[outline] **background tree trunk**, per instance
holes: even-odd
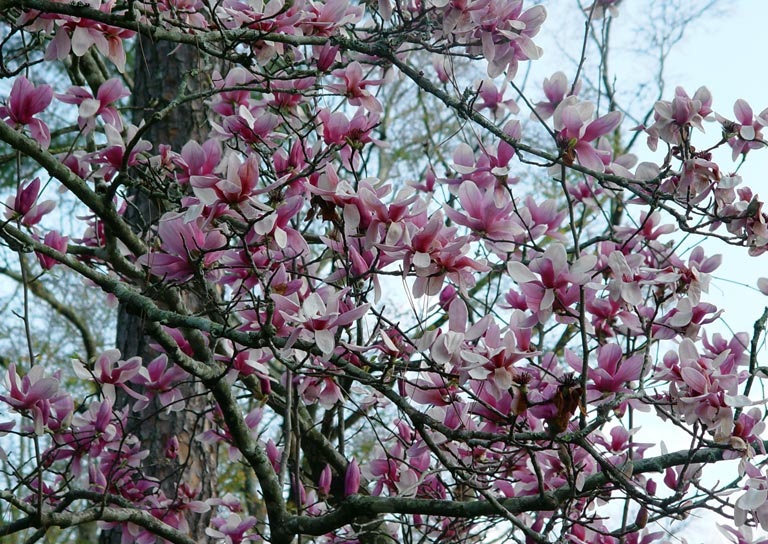
[[[153,42],[145,37],[138,37],[135,47],[133,106],[133,121],[137,126],[143,121],[152,124],[143,137],[149,141],[167,143],[177,152],[191,138],[202,142],[208,134],[208,123],[201,100],[181,103],[160,121],[152,119],[152,115],[183,94],[196,93],[207,84],[205,77],[212,69],[196,48],[165,42]],[[160,481],[160,487],[168,499],[177,498],[180,484],[185,484],[198,493],[193,499],[204,500],[215,494],[217,457],[216,446],[202,443],[194,438],[206,423],[205,414],[209,406],[209,400],[199,381],[182,385],[186,405],[183,411],[159,411],[153,403],[133,421],[132,432],[139,436],[150,454],[145,461],[145,474]],[[151,339],[146,335],[143,316],[129,312],[121,305],[118,311],[116,343],[124,359],[138,355],[147,362],[158,355],[150,347]],[[126,217],[136,230],[145,234],[158,223],[164,207],[162,200],[152,197],[140,181],[128,190],[130,200]],[[210,514],[188,514],[191,538],[204,543]],[[176,459],[169,459],[165,452],[169,441],[173,436],[179,440],[179,451]],[[119,530],[102,533],[101,543],[115,543],[120,541]],[[193,307],[197,302],[188,299],[188,304]]]

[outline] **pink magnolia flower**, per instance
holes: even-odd
[[[479,151],[479,157],[475,158],[475,151],[466,143],[460,143],[454,151],[453,157],[455,170],[462,175],[460,180],[451,180],[446,183],[458,183],[471,180],[480,188],[493,190],[497,199],[508,197],[508,192],[503,186],[507,184],[512,184],[516,182],[516,178],[509,178],[510,163],[515,154],[514,147],[504,140],[500,140],[495,149],[486,147],[482,147]],[[506,123],[502,129],[505,135],[513,140],[519,140],[522,136],[522,129],[519,121],[513,120]]]
[[[458,38],[473,42],[479,38],[481,43],[481,48],[473,44],[469,48],[471,52],[482,52],[488,63],[487,73],[489,77],[494,78],[506,71],[506,77],[510,80],[516,75],[519,61],[539,59],[543,52],[533,41],[546,17],[546,9],[542,6],[534,6],[524,10],[524,4],[521,0],[507,1],[496,1],[476,3],[448,3],[451,8],[445,16],[444,31],[449,34],[458,34]],[[451,21],[459,21],[461,26],[450,28]],[[461,14],[450,14],[450,11],[465,11]],[[465,20],[469,21],[464,29],[462,24]],[[466,37],[461,36],[461,30],[465,31]]]
[[[741,155],[746,155],[750,150],[764,147],[766,144],[763,138],[762,130],[768,123],[768,109],[763,110],[761,113],[755,116],[751,107],[744,99],[737,99],[733,108],[736,120],[736,123],[716,115],[717,120],[723,125],[724,133],[734,135],[727,140],[732,149],[732,159],[735,160]]]
[[[716,321],[723,311],[711,304],[703,302],[694,305],[690,298],[686,297],[679,300],[676,306],[672,309],[653,326],[653,336],[658,339],[670,339],[679,334],[686,337],[695,338],[699,333],[702,326]]]
[[[546,100],[536,103],[535,107],[535,111],[541,118],[546,120],[552,116],[559,105],[568,96],[574,96],[578,94],[582,83],[579,80],[574,87],[573,93],[570,92],[571,86],[564,72],[558,71],[549,78],[545,78],[543,84],[543,89]]]
[[[16,372],[16,366],[13,362],[8,369],[5,380],[5,385],[9,395],[0,395],[0,399],[10,406],[13,410],[23,413],[29,413],[34,423],[34,430],[37,435],[42,435],[45,429],[49,428],[49,423],[58,423],[72,416],[72,410],[64,410],[57,419],[54,405],[61,396],[59,392],[59,382],[56,378],[46,376],[45,370],[39,365],[34,366],[22,377]],[[73,407],[71,397],[69,404]]]
[[[355,169],[359,166],[360,152],[366,144],[371,143],[382,146],[383,143],[371,136],[371,132],[379,123],[379,115],[375,113],[364,113],[364,108],[358,108],[351,120],[342,112],[331,112],[326,109],[319,110],[318,117],[322,123],[322,131],[324,142],[328,145],[339,147],[343,165],[349,169]]]
[[[41,185],[40,179],[36,177],[30,182],[22,182],[17,189],[16,195],[7,199],[5,217],[10,220],[20,220],[21,224],[31,227],[39,223],[43,216],[52,211],[55,207],[55,202],[49,199],[38,204],[37,201],[40,193]]]
[[[419,404],[435,406],[447,406],[459,401],[459,389],[457,383],[449,381],[439,373],[433,372],[421,372],[420,377],[406,380],[400,380],[399,385],[401,395]]]
[[[169,363],[167,355],[161,354],[153,360],[143,369],[131,379],[132,382],[142,386],[142,391],[145,395],[134,403],[133,410],[138,412],[147,408],[153,398],[157,398],[159,406],[168,411],[177,411],[184,408],[183,396],[178,386],[181,381],[190,377],[185,370],[173,363]]]
[[[123,439],[123,425],[125,421],[121,421],[119,413],[114,412],[113,402],[107,398],[102,401],[91,403],[86,411],[73,414],[71,431],[56,438],[57,442],[64,447],[57,452],[57,458],[71,458],[74,462],[86,456],[97,459],[108,448]]]
[[[47,246],[61,253],[67,253],[68,237],[60,235],[57,231],[51,231],[45,234],[43,242]],[[35,252],[41,267],[45,270],[50,270],[60,262],[55,259],[39,252]]]
[[[738,384],[746,378],[746,374],[734,372],[732,365],[728,363],[730,352],[726,350],[718,354],[700,353],[691,339],[685,338],[679,344],[679,359],[674,352],[666,354],[663,361],[665,369],[660,372],[659,377],[670,381],[670,397],[677,402],[677,407],[686,422],[691,423],[701,421],[719,442],[725,442],[731,437],[734,428],[733,409],[748,406],[753,404],[748,398],[738,393]]]
[[[642,458],[645,451],[655,445],[652,443],[636,443],[631,440],[633,434],[641,429],[637,428],[630,430],[623,426],[614,426],[610,431],[610,441],[606,440],[600,433],[595,438],[595,443],[602,445],[610,452],[614,454],[626,454],[631,450],[633,457],[638,458]]]
[[[559,243],[551,243],[542,255],[533,259],[528,266],[518,261],[510,261],[507,265],[508,272],[512,279],[517,282],[526,299],[528,307],[538,318],[540,323],[544,323],[554,312],[568,317],[570,306],[578,301],[579,286],[588,284],[597,258],[593,255],[583,256],[572,264],[568,263],[565,247]]]
[[[722,255],[714,255],[710,257],[706,257],[703,246],[698,246],[692,251],[687,265],[680,263],[681,270],[679,291],[685,291],[693,305],[700,304],[701,293],[707,293],[708,291],[711,278],[710,273],[717,269],[720,265],[722,261]]]
[[[480,111],[487,109],[491,111],[494,115],[503,115],[507,113],[511,113],[515,114],[519,112],[519,108],[513,99],[504,99],[507,87],[507,81],[502,82],[501,86],[497,87],[493,80],[487,78],[476,83],[478,99],[473,106],[475,110]]]
[[[761,437],[766,428],[766,424],[763,420],[761,408],[754,407],[739,414],[732,433],[728,440],[729,445],[736,451],[726,451],[723,457],[728,459],[742,456],[748,459],[754,457],[755,453],[753,443],[763,455],[766,453]]]
[[[273,148],[279,136],[274,130],[280,123],[280,117],[257,106],[251,108],[240,105],[235,114],[224,118],[222,125],[211,123],[215,133],[227,138],[232,137],[239,137],[243,142],[253,145],[265,145]]]
[[[349,0],[328,0],[321,3],[310,3],[307,8],[308,12],[307,20],[301,25],[306,35],[329,36],[333,34],[337,29],[345,25],[357,22],[362,18],[364,11],[364,7],[362,6],[351,4]]]
[[[622,119],[622,114],[616,110],[593,120],[595,105],[589,102],[580,102],[574,97],[569,97],[561,102],[555,110],[553,115],[554,121],[554,128],[557,132],[558,144],[564,154],[564,160],[571,161],[576,158],[582,166],[598,172],[604,171],[605,163],[597,150],[591,143],[600,137],[609,134],[618,127]]]
[[[347,308],[343,300],[349,289],[339,291],[327,289],[319,292],[313,292],[299,302],[299,297],[295,294],[289,297],[274,293],[270,296],[275,303],[276,309],[286,321],[295,323],[301,328],[298,337],[316,344],[326,358],[332,354],[336,347],[336,332],[338,328],[346,326],[363,317],[369,309],[370,304],[364,304],[354,308]]]
[[[119,130],[110,124],[106,124],[104,128],[107,144],[104,148],[89,156],[89,162],[101,166],[94,174],[109,181],[123,168],[138,165],[142,159],[142,155],[152,149],[152,143],[141,139],[128,151],[125,146],[131,142],[138,129],[133,124],[125,128],[125,139]],[[126,150],[129,155],[126,157]]]
[[[640,306],[643,302],[643,292],[641,288],[643,284],[644,275],[640,273],[640,268],[644,261],[644,255],[637,253],[627,255],[617,250],[613,250],[607,258],[607,263],[612,275],[608,285],[609,296],[611,300],[624,302],[630,306]]]
[[[357,61],[353,61],[344,68],[332,71],[332,75],[336,77],[344,79],[344,84],[330,84],[326,86],[329,91],[340,94],[346,97],[350,105],[364,107],[368,112],[378,113],[382,113],[382,106],[372,93],[365,88],[369,86],[376,86],[381,84],[383,80],[368,80],[364,79],[362,67]]]
[[[250,96],[250,91],[244,88],[253,81],[253,75],[240,66],[232,68],[224,77],[218,71],[214,71],[212,78],[214,87],[218,91],[212,100],[211,109],[215,112],[225,117],[236,115],[237,111],[242,107],[250,108],[252,104]]]
[[[373,458],[362,468],[363,476],[370,480],[375,482],[371,494],[375,496],[381,496],[385,489],[390,496],[413,496],[417,491],[422,477],[410,462],[405,460],[407,453],[402,442],[395,440],[393,444],[386,449],[378,447]]]
[[[593,368],[591,364],[587,372],[589,380],[588,387],[588,400],[593,401],[608,394],[626,392],[631,391],[625,384],[639,379],[643,365],[643,357],[641,353],[625,358],[621,346],[610,342],[599,347],[597,351],[597,368]],[[573,369],[580,372],[582,368],[582,360],[578,355],[570,350],[566,350],[566,360]]]
[[[216,140],[210,139],[201,145],[192,139],[184,145],[179,155],[174,157],[172,160],[182,171],[176,175],[177,181],[182,184],[187,184],[192,176],[205,176],[212,175],[215,169],[219,164],[221,160],[221,146]]]
[[[763,531],[768,530],[768,477],[758,468],[750,463],[746,465],[746,476],[748,477],[744,485],[744,493],[735,501],[734,508],[734,523],[739,527],[747,526],[747,514],[750,513],[753,517],[755,521],[759,523]]]
[[[452,208],[446,204],[444,210],[447,217],[456,223],[467,227],[481,237],[488,240],[493,246],[501,251],[514,251],[515,247],[514,241],[525,232],[523,227],[511,217],[516,207],[509,196],[504,192],[505,198],[497,198],[494,190],[481,190],[471,181],[466,181],[461,184],[459,191],[460,211]]]
[[[308,375],[297,378],[297,391],[308,405],[312,405],[317,404],[322,407],[329,410],[344,400],[344,393],[334,377],[339,372],[336,368],[316,357],[314,367],[317,371],[311,373],[314,375]]]
[[[527,196],[524,202],[525,206],[520,208],[519,204],[515,213],[520,217],[527,235],[532,239],[536,239],[545,236],[557,240],[561,240],[565,238],[562,228],[563,221],[567,215],[567,210],[562,210],[556,199],[549,199],[542,201],[537,201],[533,196]]]
[[[317,485],[318,487],[318,491],[321,496],[326,496],[330,494],[332,479],[332,473],[330,465],[326,464],[319,477]]]
[[[211,208],[211,214],[215,217],[222,215],[235,215],[255,222],[254,229],[262,234],[270,231],[275,222],[287,209],[283,209],[275,214],[272,209],[254,197],[267,193],[284,184],[284,180],[280,179],[259,188],[259,160],[257,155],[249,154],[243,162],[235,153],[229,153],[214,172],[189,176],[188,182],[200,203]],[[302,198],[298,195],[283,201],[284,206],[289,201],[293,203]],[[209,161],[214,157],[208,156]]]
[[[325,43],[321,45],[316,44],[312,46],[313,52],[313,59],[320,73],[325,73],[330,69],[336,60],[336,58],[339,53],[339,47],[331,45],[330,43]]]
[[[361,479],[361,474],[359,466],[355,458],[348,464],[345,475],[345,482],[344,493],[346,497],[358,493],[359,491]]]
[[[702,123],[711,113],[712,96],[706,87],[700,87],[691,99],[682,87],[676,87],[675,96],[672,101],[658,101],[654,107],[654,123],[646,129],[648,136],[648,145],[651,150],[656,150],[659,139],[671,145],[681,145],[683,137],[687,138],[687,134],[691,127],[695,127],[703,132],[703,127]]]
[[[718,528],[723,535],[731,542],[735,544],[768,544],[768,538],[762,538],[758,540],[756,536],[753,535],[753,531],[751,527],[747,526],[740,527],[737,529],[731,526],[718,524]]]
[[[418,230],[411,236],[411,242],[408,246],[398,245],[391,247],[380,243],[379,248],[390,257],[403,259],[403,271],[408,272],[413,266],[416,277],[412,290],[415,297],[438,295],[447,276],[462,291],[474,284],[474,272],[489,270],[484,262],[474,260],[467,256],[470,246],[468,237],[456,237],[456,227],[445,227],[443,210],[437,210],[426,223],[418,226]]]
[[[446,56],[439,53],[431,53],[431,64],[436,73],[439,81],[444,84],[448,83],[454,76],[453,64]]]
[[[300,107],[308,101],[311,93],[307,91],[313,88],[317,81],[315,77],[305,77],[303,78],[284,80],[277,79],[270,82],[272,93],[271,98],[266,98],[266,103],[271,107],[280,112],[284,119],[288,119],[292,126],[298,129],[306,120],[304,112]]]
[[[247,516],[244,519],[236,513],[230,513],[226,518],[218,517],[214,517],[211,521],[211,527],[206,528],[205,532],[209,536],[225,544],[241,544],[248,541],[262,541],[261,537],[256,534],[245,534],[258,523],[257,517]]]
[[[49,85],[43,84],[37,87],[24,76],[18,76],[14,82],[7,103],[0,107],[0,118],[12,127],[18,130],[24,127],[29,127],[30,135],[46,150],[50,143],[50,132],[48,126],[42,121],[34,116],[46,109],[53,99],[53,91]]]
[[[186,282],[200,272],[207,276],[218,275],[216,265],[226,246],[227,241],[225,236],[219,230],[211,230],[203,231],[197,221],[187,222],[182,214],[167,213],[161,218],[158,228],[158,237],[160,241],[160,250],[140,256],[138,262],[148,267],[153,275],[181,283]]]
[[[103,352],[97,357],[92,371],[81,361],[74,361],[73,366],[76,375],[85,380],[94,380],[100,385],[105,398],[113,402],[116,398],[116,388],[122,389],[135,398],[143,400],[143,397],[126,386],[127,382],[131,381],[142,370],[142,358],[137,356],[124,361],[120,359],[121,355],[120,351],[116,349],[110,349]]]
[[[283,258],[291,258],[308,253],[309,249],[306,241],[300,232],[291,226],[296,219],[297,215],[306,201],[302,195],[295,195],[280,202],[275,210],[266,210],[254,213],[255,219],[252,230],[246,238],[246,243],[254,247],[265,246],[265,241],[270,251],[279,251]],[[250,206],[241,206],[241,210],[247,216]],[[260,210],[264,208],[256,201],[253,206],[258,205]]]
[[[46,50],[45,60],[63,60],[71,53],[78,57],[85,55],[91,47],[94,47],[105,57],[112,61],[119,72],[123,73],[125,69],[126,57],[123,42],[135,35],[134,31],[107,25],[90,19],[66,16],[58,18],[63,22],[57,29]],[[115,1],[88,0],[87,4],[92,8],[107,13],[111,13]],[[28,17],[33,15],[28,13]]]
[[[104,122],[115,127],[118,131],[122,131],[123,126],[121,117],[114,104],[122,98],[130,96],[130,92],[118,78],[113,78],[103,83],[99,88],[95,97],[85,88],[78,86],[72,86],[66,93],[55,95],[59,100],[65,103],[78,105],[78,125],[86,134],[94,129],[97,116],[101,117]]]

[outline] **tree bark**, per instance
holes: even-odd
[[[154,42],[140,35],[135,46],[134,86],[132,106],[134,110],[133,121],[137,126],[143,121],[152,124],[143,138],[155,144],[166,143],[178,152],[189,139],[204,140],[209,130],[202,101],[182,102],[160,121],[152,118],[153,113],[162,109],[183,94],[195,93],[205,85],[204,75],[212,69],[204,65],[205,59],[196,48],[163,42]],[[161,410],[154,404],[145,409],[132,424],[131,432],[137,435],[150,453],[145,462],[145,475],[159,480],[161,489],[168,499],[176,498],[182,483],[197,491],[196,500],[204,500],[215,494],[217,457],[216,446],[205,445],[195,438],[206,423],[204,415],[209,408],[210,401],[199,381],[182,385],[186,409],[179,411]],[[118,310],[116,343],[124,359],[139,355],[147,363],[158,354],[150,348],[151,339],[146,335],[144,317],[128,311],[122,304]],[[164,207],[162,200],[150,196],[140,178],[128,191],[129,205],[125,217],[135,230],[145,235],[157,224]],[[192,538],[199,542],[206,541],[205,531],[211,514],[190,514],[186,517]],[[168,442],[173,436],[179,440],[179,453],[174,460],[165,455]],[[102,533],[100,541],[104,544],[120,542],[120,532],[113,530]],[[196,304],[194,300],[187,300],[191,306]]]

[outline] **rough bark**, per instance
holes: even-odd
[[[177,152],[189,139],[204,140],[207,134],[207,122],[202,101],[181,102],[159,121],[152,115],[180,97],[180,93],[187,94],[197,92],[205,84],[204,75],[210,73],[210,67],[204,66],[204,59],[196,48],[160,41],[156,43],[143,36],[136,43],[133,98],[134,124],[138,125],[143,121],[151,125],[144,137],[148,142],[169,144]],[[204,415],[210,403],[201,382],[183,384],[186,407],[183,411],[160,411],[153,405],[146,409],[134,423],[132,431],[140,437],[151,455],[145,460],[145,473],[161,482],[160,487],[167,497],[176,498],[181,483],[199,491],[195,499],[204,500],[215,493],[217,456],[216,448],[193,439],[205,423]],[[128,191],[129,201],[126,218],[137,232],[147,235],[163,213],[163,201],[149,193],[158,189],[147,185],[147,180],[138,179],[132,181]],[[125,359],[138,355],[147,362],[158,354],[150,348],[151,340],[146,333],[144,317],[121,306],[118,312],[116,343]],[[187,515],[191,536],[197,542],[205,541],[205,531],[210,515]],[[165,453],[169,439],[175,436],[179,442],[179,455],[170,460]],[[116,530],[102,534],[101,543],[120,542],[120,535]],[[189,297],[189,305],[194,306],[196,302]]]

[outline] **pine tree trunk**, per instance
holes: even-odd
[[[215,494],[217,455],[215,447],[204,444],[193,438],[202,430],[209,400],[199,383],[184,385],[185,409],[181,411],[160,411],[152,405],[143,411],[133,423],[131,431],[139,437],[150,454],[144,462],[145,475],[160,481],[160,486],[167,498],[176,498],[181,483],[199,491],[196,500],[204,500]],[[203,64],[204,60],[197,48],[161,42],[154,43],[149,38],[141,37],[136,42],[133,101],[134,114],[133,121],[137,126],[142,120],[152,123],[152,113],[162,109],[181,94],[195,93],[204,85],[211,68]],[[189,139],[204,140],[209,129],[202,101],[180,103],[167,117],[151,126],[143,138],[153,143],[155,154],[159,143],[169,144],[177,152]],[[124,359],[138,355],[148,362],[158,354],[149,347],[151,340],[145,333],[145,325],[142,316],[131,313],[121,306],[118,311],[116,343]],[[138,185],[129,189],[130,200],[126,218],[137,231],[146,234],[156,225],[163,212],[163,201],[149,197],[138,179]],[[200,542],[206,542],[205,530],[211,515],[192,514],[187,517],[191,537]],[[180,444],[178,457],[170,460],[165,453],[168,441],[175,436]],[[102,544],[120,543],[121,533],[115,530],[102,533],[100,540]]]

